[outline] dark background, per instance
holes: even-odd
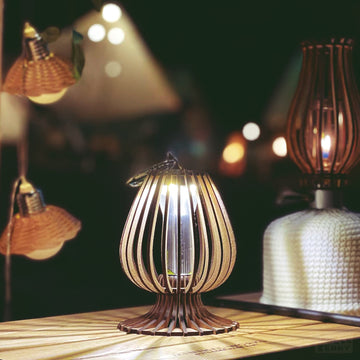
[[[197,0],[169,1],[146,1],[128,0],[121,3],[132,19],[154,56],[163,67],[182,98],[183,106],[177,114],[157,114],[120,122],[88,124],[71,119],[72,126],[84,136],[85,146],[79,150],[67,135],[68,124],[45,107],[33,105],[29,137],[29,178],[42,189],[47,202],[64,208],[81,220],[83,228],[77,238],[65,244],[61,252],[49,260],[34,261],[18,256],[12,256],[13,319],[26,318],[106,309],[153,302],[153,295],[135,287],[122,272],[118,257],[118,247],[122,229],[136,191],[124,185],[144,152],[151,155],[146,158],[146,166],[161,161],[168,150],[172,150],[185,167],[207,170],[211,174],[221,193],[233,224],[238,246],[238,256],[234,271],[228,281],[220,288],[207,296],[261,290],[262,235],[268,223],[277,217],[304,206],[304,204],[278,207],[274,203],[279,192],[286,187],[297,188],[299,172],[290,160],[262,154],[271,154],[271,139],[278,133],[283,135],[286,113],[280,123],[271,126],[263,121],[269,105],[287,66],[298,50],[301,40],[347,36],[355,39],[355,74],[359,75],[360,63],[356,46],[360,33],[360,3],[356,1],[226,1],[217,2]],[[24,21],[28,20],[41,30],[52,24],[61,28],[71,25],[79,16],[94,8],[92,1],[5,0],[4,45],[4,72],[21,52],[21,32]],[[247,121],[254,121],[262,126],[262,135],[258,141],[248,144],[247,167],[240,177],[227,177],[219,171],[217,166],[228,135],[241,129]],[[7,221],[9,189],[17,174],[15,146],[5,145],[2,151],[0,191],[0,223],[3,229]],[[355,170],[352,176],[353,180],[345,194],[350,209],[359,210],[357,183],[359,170]],[[91,147],[92,141],[96,136],[106,137],[115,134],[120,150],[115,154],[107,147]],[[206,119],[193,132],[186,121],[187,109],[200,108]],[[199,132],[208,134],[209,147],[205,155],[193,151],[191,145]],[[63,131],[66,141],[62,149],[52,147],[49,135],[53,129]],[[152,131],[146,131],[150,123]],[[3,284],[0,296],[3,299]]]

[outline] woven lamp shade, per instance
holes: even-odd
[[[42,61],[38,61],[30,62],[24,58],[17,59],[9,71],[6,77],[4,87],[4,91],[12,94],[28,96],[39,96],[43,94],[57,93],[75,83],[76,81],[72,75],[71,68],[71,63],[52,54],[48,58]]]
[[[211,314],[202,303],[200,294],[214,289],[224,283],[230,275],[236,259],[236,245],[233,231],[224,205],[217,189],[208,174],[184,169],[158,170],[154,169],[145,179],[131,207],[123,232],[120,244],[120,260],[124,271],[131,281],[141,288],[157,294],[157,302],[148,313],[136,319],[125,320],[118,325],[121,331],[153,335],[198,335],[222,333],[238,329],[238,323]]]
[[[81,222],[70,214],[65,210],[59,207],[51,205],[45,205],[40,191],[36,189],[26,181],[20,187],[20,192],[17,197],[19,207],[19,211],[8,224],[0,238],[0,252],[6,256],[7,251],[7,247],[10,231],[10,254],[23,255],[33,259],[46,259],[56,254],[61,248],[65,241],[73,239],[77,234],[81,228]]]
[[[8,72],[6,76],[3,88],[6,92],[17,95],[21,95],[29,97],[37,97],[46,94],[51,94],[58,93],[64,90],[68,87],[76,82],[72,72],[72,65],[69,61],[60,58],[49,51],[46,43],[34,28],[30,24],[26,23],[24,28],[23,45],[23,54],[17,59]]]
[[[51,205],[47,205],[43,212],[37,214],[26,216],[15,214],[14,219],[11,246],[11,253],[19,255],[28,255],[37,251],[51,251],[51,249],[60,249],[65,241],[73,239],[77,234],[81,227],[81,222],[74,217],[65,210],[59,207]],[[0,239],[0,252],[6,255],[6,241],[8,229],[7,226]]]

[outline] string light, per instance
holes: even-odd
[[[260,135],[260,128],[257,124],[253,122],[248,122],[250,123],[245,124],[242,131],[244,138],[249,141],[253,141],[258,139]]]
[[[99,24],[94,24],[90,26],[87,33],[90,40],[94,42],[98,42],[102,41],[105,37],[106,35],[106,31],[103,25]]]
[[[111,3],[107,3],[109,4],[105,4],[102,8],[102,16],[104,20],[110,23],[113,23],[117,21],[121,18],[122,12],[120,8],[117,4]]]
[[[123,30],[120,28],[116,27],[111,29],[110,29],[107,35],[107,37],[110,43],[114,45],[118,45],[122,43],[123,42],[125,38],[125,34]]]

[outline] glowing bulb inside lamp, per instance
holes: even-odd
[[[190,196],[191,196],[194,212],[197,205],[197,193],[196,186],[192,183],[188,188],[184,185],[179,186],[174,184],[169,184],[162,187],[160,198],[160,208],[163,216],[163,220],[166,226],[165,240],[167,244],[167,270],[169,275],[177,275],[179,270],[181,275],[190,275],[194,270],[194,240],[192,224],[192,212]],[[179,200],[180,202],[180,218],[179,220],[178,212]],[[180,265],[179,262],[179,251],[180,253]],[[179,232],[179,224],[180,226],[180,235]],[[165,208],[167,205],[167,212]]]
[[[42,260],[47,259],[52,257],[60,251],[63,246],[64,243],[63,242],[53,248],[47,249],[41,249],[35,250],[31,252],[25,254],[25,256],[31,259],[36,260]]]
[[[55,93],[47,94],[43,94],[39,96],[28,96],[28,97],[32,102],[37,103],[43,105],[51,104],[56,102],[60,100],[65,94],[68,88],[65,88],[60,91]]]
[[[321,142],[322,155],[323,159],[328,159],[331,147],[331,139],[330,135],[326,135],[322,137]]]

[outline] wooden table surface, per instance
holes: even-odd
[[[146,312],[149,307],[137,307],[96,312],[0,323],[0,359],[4,360],[71,359],[89,359],[98,360],[109,359],[113,360],[128,359],[176,359],[180,360],[203,359],[234,359],[323,344],[336,341],[360,338],[360,328],[351,326],[331,323],[323,323],[319,321],[231,309],[208,307],[213,313],[240,322],[240,327],[237,331],[226,334],[186,337],[173,337],[140,335],[123,333],[117,329],[118,322],[123,319],[137,316]]]

